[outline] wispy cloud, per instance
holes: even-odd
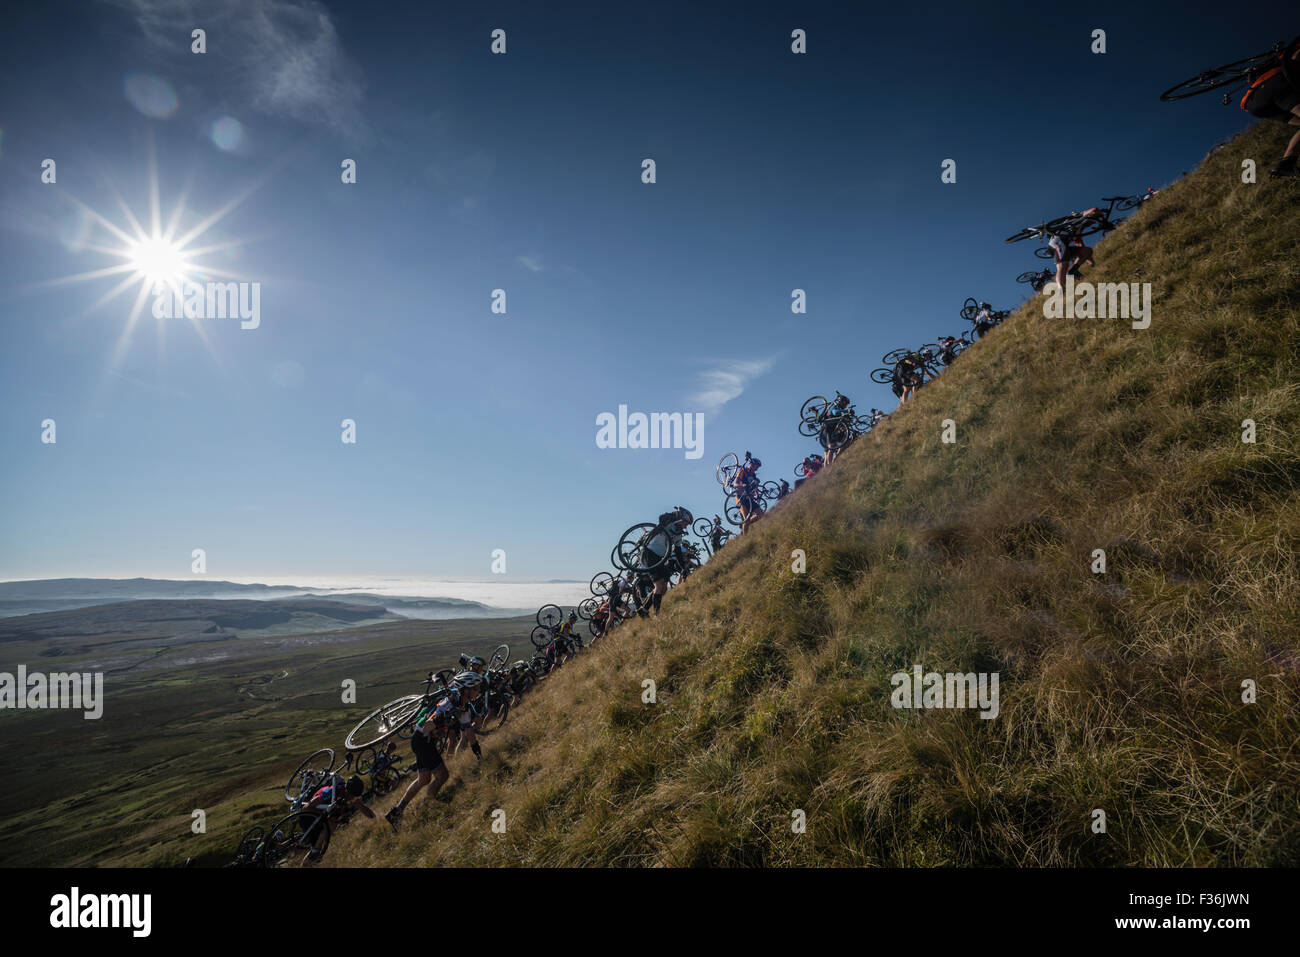
[[[517,261],[534,273],[539,273],[545,271],[541,263],[540,256],[532,255],[530,256],[519,256]]]
[[[697,391],[688,398],[692,407],[709,415],[717,414],[726,403],[740,396],[752,381],[771,370],[777,360],[777,356],[748,360],[724,360],[698,374]]]
[[[133,14],[146,39],[158,51],[171,51],[178,56],[190,56],[190,30],[202,26],[208,33],[208,57],[217,60],[225,92],[233,90],[247,107],[275,116],[285,116],[357,135],[365,127],[360,108],[362,92],[359,70],[344,52],[328,10],[316,0],[218,0],[178,3],[173,0],[108,0]]]

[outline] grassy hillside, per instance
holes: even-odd
[[[894,416],[671,595],[659,620],[630,625],[549,681],[487,745],[481,772],[459,755],[443,801],[412,807],[400,836],[371,821],[350,828],[330,849],[330,865],[1300,865],[1300,213],[1300,185],[1239,182],[1241,159],[1272,160],[1282,131],[1262,125],[1210,154],[1199,169],[1157,196],[1100,246],[1088,280],[1153,283],[1154,322],[1143,332],[1120,320],[1044,320],[1039,302],[1028,303]],[[889,674],[918,665],[937,671],[999,671],[1002,712],[992,721],[969,711],[904,711],[891,708]],[[807,551],[807,574],[791,573],[791,551]],[[957,423],[957,444],[939,442],[944,418]],[[657,682],[658,704],[642,704],[642,680]],[[1106,574],[1090,570],[1095,548],[1107,550]],[[1258,702],[1241,702],[1243,680],[1257,682]],[[1257,443],[1242,443],[1244,418],[1257,422]],[[807,813],[807,833],[791,833],[793,810]],[[1107,813],[1107,833],[1090,830],[1096,808]],[[496,808],[506,812],[505,834],[489,829]]]

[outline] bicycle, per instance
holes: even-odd
[[[1016,282],[1024,284],[1028,284],[1035,293],[1040,293],[1045,285],[1049,282],[1054,280],[1054,273],[1049,269],[1045,268],[1038,272],[1025,272],[1016,277]]]
[[[1164,91],[1158,98],[1162,101],[1175,101],[1226,87],[1222,99],[1223,105],[1228,105],[1235,93],[1252,85],[1268,71],[1278,66],[1287,71],[1287,61],[1285,57],[1300,41],[1300,37],[1288,43],[1278,42],[1268,51],[1230,63],[1224,66],[1209,69]],[[1288,72],[1288,78],[1296,85],[1300,85],[1300,80],[1292,79]]]
[[[432,698],[440,696],[450,690],[453,673],[450,668],[435,672],[430,672],[424,682],[425,690],[422,694],[408,695],[386,703],[373,711],[354,727],[345,740],[345,746],[350,751],[359,751],[376,745],[395,735],[409,739],[412,726],[421,708],[427,706]]]

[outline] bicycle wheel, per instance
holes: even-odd
[[[810,398],[801,406],[800,417],[803,422],[810,424],[815,425],[819,416],[825,409],[828,404],[828,400],[823,396],[818,395]]]
[[[530,634],[530,641],[536,649],[540,650],[545,648],[551,643],[551,632],[545,627],[539,625],[534,628]]]
[[[262,862],[262,855],[261,850],[265,840],[265,829],[259,825],[251,828],[238,843],[233,862],[233,866],[244,867],[256,866]]]
[[[1160,95],[1160,101],[1174,101],[1211,91],[1238,82],[1245,86],[1251,78],[1251,74],[1275,59],[1281,51],[1276,47],[1269,51],[1228,64],[1224,66],[1203,71],[1195,76],[1168,89]]]
[[[292,802],[299,797],[307,785],[325,776],[333,766],[334,754],[333,749],[325,748],[312,753],[309,757],[302,762],[286,784],[285,791],[285,799]]]
[[[1027,227],[1019,231],[1006,239],[1005,243],[1013,243],[1036,237],[1041,235],[1043,231],[1043,225],[1038,227]]]
[[[580,619],[586,620],[590,620],[595,611],[599,608],[600,602],[594,597],[583,600],[578,606],[577,611]]]
[[[553,627],[560,624],[564,619],[563,611],[556,604],[547,604],[538,610],[536,617],[538,624],[545,627]]]
[[[979,309],[979,303],[974,298],[968,297],[964,302],[960,312],[962,318],[968,320],[973,320],[978,313]]]
[[[761,488],[764,498],[769,501],[776,501],[780,496],[780,488],[777,482],[769,480],[763,483]]]
[[[732,477],[739,468],[739,458],[734,452],[725,454],[719,461],[715,472],[717,480],[720,485],[726,486]]]
[[[1027,271],[1017,276],[1016,280],[1018,283],[1031,284],[1042,277],[1042,272]]]
[[[712,529],[712,520],[704,517],[695,520],[692,526],[693,533],[706,541]]]
[[[606,595],[614,580],[614,576],[608,572],[601,572],[592,577],[590,584],[590,589],[593,595],[599,597]]]
[[[1055,255],[1052,249],[1048,245],[1035,248],[1034,253],[1035,257],[1045,260],[1054,260]]]
[[[296,853],[306,853],[316,844],[322,857],[331,837],[331,828],[326,815],[315,811],[298,811],[277,823],[266,840],[264,856],[267,866],[275,866],[283,863]]]
[[[550,660],[541,654],[532,656],[529,663],[529,669],[534,676],[535,680],[539,681],[545,678],[549,674],[550,668]]]
[[[1133,196],[1120,199],[1115,207],[1119,211],[1128,211],[1139,207],[1144,201],[1145,197],[1139,196]]]
[[[631,527],[623,533],[616,550],[621,566],[630,570],[649,571],[656,569],[668,558],[667,554],[659,555],[645,547],[657,526],[653,523],[641,523]]]
[[[739,504],[733,500],[727,506],[725,510],[724,517],[727,522],[733,526],[740,527],[743,523],[743,516]]]
[[[400,781],[400,772],[390,766],[381,769],[372,776],[372,789],[378,794],[384,794],[394,789]]]
[[[492,655],[488,660],[486,670],[489,671],[499,670],[503,667],[508,659],[509,653],[509,646],[506,644],[500,644],[494,651]]]
[[[374,747],[367,747],[358,752],[355,762],[355,772],[362,775],[369,774],[375,763],[378,753]]]
[[[893,374],[892,370],[887,368],[880,368],[873,370],[870,374],[870,379],[874,382],[881,384],[888,384],[892,382]]]
[[[345,740],[345,747],[349,750],[359,750],[376,745],[402,729],[413,719],[420,706],[423,695],[409,695],[390,702],[373,711],[354,727]]]
[[[898,362],[912,351],[907,348],[899,348],[887,353],[881,360],[883,365],[892,366]]]

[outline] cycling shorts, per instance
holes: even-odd
[[[435,773],[444,764],[435,741],[419,731],[412,735],[412,750],[416,758],[415,767],[417,771],[427,770]]]

